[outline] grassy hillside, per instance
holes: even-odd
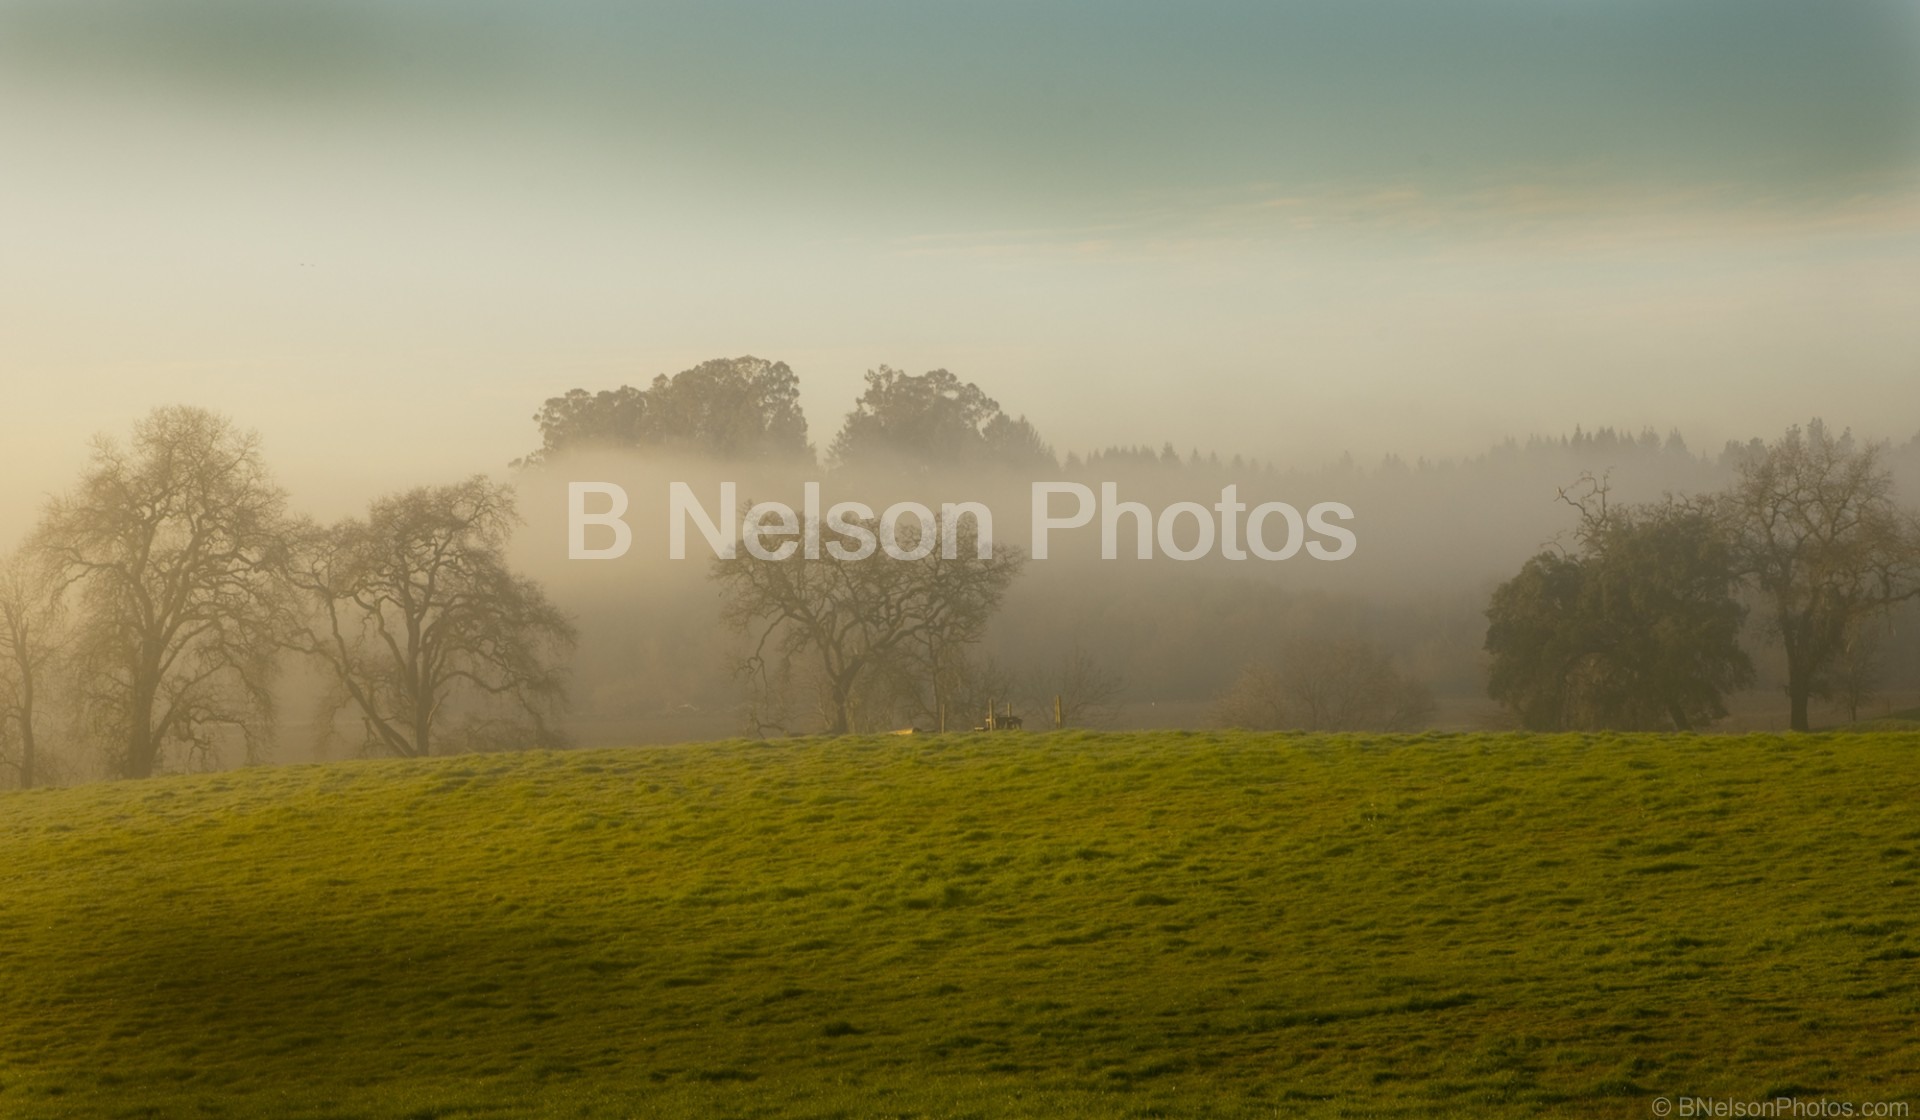
[[[0,796],[0,1116],[408,1117],[783,1116],[1637,1116],[1656,1094],[1920,1099],[1920,735],[1360,738],[1149,733],[745,743],[266,769]]]

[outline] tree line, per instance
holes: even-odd
[[[519,520],[512,487],[481,477],[382,496],[358,516],[323,525],[290,510],[252,434],[201,408],[156,409],[123,442],[102,437],[76,486],[50,503],[24,544],[0,564],[0,764],[24,787],[74,777],[75,754],[46,750],[48,734],[102,751],[108,772],[130,777],[264,754],[275,733],[277,685],[292,665],[325,684],[316,723],[366,752],[401,756],[559,744],[577,626],[505,552]],[[1872,688],[1880,620],[1920,594],[1920,521],[1896,504],[1886,448],[1813,422],[1770,443],[1729,444],[1721,458],[1733,479],[1717,492],[1632,505],[1614,501],[1606,476],[1588,476],[1560,493],[1577,522],[1567,540],[1534,556],[1495,590],[1485,611],[1486,689],[1526,728],[1700,728],[1727,714],[1727,696],[1755,679],[1752,634],[1763,633],[1783,658],[1791,726],[1806,729],[1812,699],[1857,701]],[[709,577],[721,600],[713,622],[735,634],[742,715],[754,734],[971,726],[993,704],[1011,701],[1076,724],[1109,715],[1125,691],[1106,654],[1076,640],[1052,666],[1015,673],[979,651],[1024,561],[1015,548],[958,549],[895,560],[716,562]],[[584,449],[697,453],[731,461],[819,465],[790,367],[748,356],[710,361],[641,389],[577,390],[548,400],[535,416],[543,445],[517,463],[531,469]],[[1119,446],[1060,461],[1032,425],[948,370],[916,374],[878,366],[823,456],[829,468],[877,468],[906,479],[934,468],[1268,470],[1243,460]],[[1214,707],[1219,723],[1260,728],[1415,728],[1434,718],[1433,692],[1335,609],[1328,624],[1245,654]],[[1695,459],[1679,437],[1600,431],[1495,449],[1491,457],[1597,453]],[[1454,468],[1388,459],[1381,474]]]
[[[47,727],[56,722],[71,740],[103,745],[107,772],[124,778],[264,754],[277,726],[276,685],[291,661],[315,669],[327,688],[315,721],[331,735],[346,727],[364,752],[410,757],[455,750],[558,745],[575,627],[534,580],[510,568],[504,550],[518,519],[512,487],[481,478],[414,489],[375,500],[363,516],[324,526],[290,512],[253,436],[203,408],[160,408],[138,424],[126,444],[102,437],[78,486],[53,501],[0,578],[0,754],[22,788],[71,776],[72,756],[56,764],[43,747]],[[841,732],[897,718],[901,706],[930,717],[971,718],[979,687],[994,677],[967,656],[1019,567],[1019,555],[1000,545],[975,558],[969,534],[958,558],[736,565],[714,574],[728,598],[720,619],[754,641],[738,667],[749,692],[745,710],[756,732],[789,730],[807,709],[814,729]],[[535,417],[544,445],[515,465],[535,468],[573,450],[601,448],[697,452],[732,461],[813,461],[795,376],[786,364],[746,357],[710,361],[646,387],[552,397]],[[898,467],[916,461],[1035,463],[1053,457],[1030,424],[944,369],[917,376],[883,366],[867,375],[867,388],[828,452],[835,465]],[[799,680],[823,682],[817,703],[800,699]],[[1074,697],[1077,712],[1099,699],[1089,686]]]
[[[577,389],[547,400],[533,417],[542,435],[542,446],[514,463],[519,466],[539,466],[569,452],[598,449],[691,452],[733,462],[814,462],[817,457],[799,401],[799,380],[786,363],[745,356],[707,361],[672,376],[660,375],[645,389],[628,386],[596,392]],[[1011,417],[978,386],[942,368],[915,375],[883,365],[865,374],[865,388],[828,449],[828,465],[900,467],[918,464],[1031,466],[1055,463],[1054,453],[1024,417]]]
[[[1625,507],[1612,502],[1606,480],[1588,477],[1561,495],[1579,516],[1571,544],[1538,554],[1494,593],[1488,612],[1489,691],[1529,729],[1644,728],[1697,729],[1727,714],[1725,696],[1754,677],[1740,634],[1751,610],[1784,656],[1790,727],[1808,730],[1811,699],[1858,698],[1877,622],[1902,602],[1920,597],[1920,517],[1896,505],[1883,445],[1864,443],[1815,421],[1768,444],[1738,445],[1735,480],[1721,492]]]
[[[811,441],[797,374],[784,362],[746,356],[708,360],[675,375],[657,375],[646,388],[624,385],[611,390],[574,389],[546,400],[533,416],[542,445],[511,463],[519,467],[540,466],[570,452],[596,449],[647,452],[689,452],[727,461],[816,464],[827,466],[1002,466],[1019,469],[1050,468],[1073,474],[1142,466],[1253,478],[1283,474],[1323,478],[1366,473],[1350,454],[1318,472],[1289,471],[1248,455],[1144,445],[1117,445],[1059,456],[1027,418],[1010,414],[980,387],[942,368],[915,375],[883,364],[864,374],[865,388],[822,455]],[[1764,447],[1764,441],[1729,442],[1714,455],[1695,453],[1679,432],[1576,427],[1568,436],[1509,438],[1480,455],[1457,460],[1407,459],[1389,452],[1373,470],[1384,475],[1456,471],[1513,460],[1548,462],[1557,455],[1615,461],[1662,460],[1708,462],[1728,471]],[[1909,448],[1920,449],[1920,433]]]
[[[1589,476],[1561,493],[1578,517],[1571,543],[1537,555],[1495,592],[1487,610],[1488,692],[1528,728],[1617,727],[1695,729],[1727,715],[1726,697],[1756,676],[1748,648],[1755,621],[1784,656],[1790,725],[1808,728],[1812,699],[1858,700],[1873,674],[1877,619],[1920,593],[1913,516],[1895,508],[1885,446],[1863,444],[1816,421],[1773,441],[1730,442],[1714,457],[1695,455],[1678,432],[1583,430],[1555,439],[1511,440],[1464,464],[1385,458],[1376,474],[1441,473],[1507,460],[1554,461],[1556,456],[1703,463],[1736,479],[1721,492],[1628,507],[1612,501],[1606,481]],[[915,376],[883,365],[867,374],[865,388],[823,457],[828,468],[876,463],[904,469],[988,465],[1075,473],[1138,468],[1216,475],[1274,473],[1270,465],[1172,447],[1113,447],[1059,459],[1026,418],[1011,418],[987,393],[942,369]],[[536,416],[544,442],[529,463],[578,447],[675,448],[815,463],[792,371],[782,363],[743,358],[708,362],[650,387],[552,398]],[[1300,635],[1247,666],[1215,705],[1222,721],[1254,726],[1414,726],[1433,712],[1432,700],[1378,648],[1351,636]],[[809,583],[740,566],[717,574],[730,596],[728,615],[743,631],[759,620],[746,675],[766,694],[804,648],[827,678],[881,680],[909,644],[891,636],[869,639],[892,652],[846,657],[835,644],[867,632],[867,621],[840,630],[818,620],[823,609],[908,594],[844,572]],[[918,680],[988,680],[979,690],[954,683],[934,691],[990,692],[1011,687],[989,663],[922,667]],[[858,687],[827,686],[823,725],[847,729]],[[895,720],[930,713],[927,703],[880,704],[870,697],[865,706]],[[994,567],[1001,591],[1019,568],[1017,557]],[[1334,478],[1359,472],[1350,458],[1318,474]],[[766,668],[767,649],[781,653],[778,674]],[[664,416],[695,419],[661,428]]]
[[[459,747],[558,743],[554,719],[565,701],[563,662],[576,632],[537,584],[509,569],[502,551],[516,518],[511,488],[477,477],[455,485],[417,488],[375,501],[364,516],[324,526],[290,512],[261,455],[258,438],[206,409],[169,406],[138,422],[127,443],[101,437],[78,486],[51,502],[24,545],[6,560],[0,586],[0,742],[22,788],[73,775],[45,773],[44,729],[58,718],[70,739],[101,745],[111,774],[132,778],[232,757],[259,758],[274,734],[275,683],[290,657],[306,661],[328,681],[322,723],[356,725],[365,748],[408,757]]]

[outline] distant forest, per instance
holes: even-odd
[[[279,760],[862,731],[1022,726],[1234,726],[1277,729],[1651,728],[1684,730],[1813,727],[1891,715],[1920,701],[1920,435],[1874,444],[1821,421],[1697,451],[1676,431],[1593,429],[1512,438],[1472,458],[1434,460],[1412,453],[1310,466],[1169,444],[1058,452],[1027,418],[953,372],[875,368],[830,438],[818,443],[786,363],[749,357],[712,360],[646,385],[554,395],[532,415],[540,444],[512,462],[509,480],[437,480],[372,501],[363,515],[322,526],[289,508],[259,441],[233,420],[193,407],[157,410],[125,440],[103,440],[77,486],[54,501],[0,579],[0,784],[32,785]],[[924,560],[667,562],[652,548],[629,564],[595,565],[564,560],[566,482],[603,477],[655,496],[667,474],[695,485],[733,479],[753,498],[795,494],[804,479],[868,500],[980,498],[1005,511],[990,552]],[[1025,556],[1027,485],[1043,478],[1115,483],[1129,500],[1208,502],[1229,482],[1249,501],[1341,501],[1354,509],[1360,549],[1343,563],[1101,562],[1085,554],[1032,562]]]
[[[932,467],[953,465],[1099,470],[1111,466],[1206,469],[1247,477],[1302,474],[1299,467],[1283,470],[1264,457],[1189,448],[1184,454],[1172,443],[1109,447],[1060,456],[1024,415],[1011,416],[978,386],[940,368],[917,376],[884,365],[866,374],[866,390],[846,417],[824,456],[815,448],[800,400],[800,380],[786,363],[749,357],[709,360],[674,376],[658,375],[647,388],[575,389],[547,400],[534,415],[542,446],[511,464],[519,468],[551,463],[567,453],[591,450],[692,453],[727,461],[820,462],[828,466],[856,466],[878,460]],[[1729,442],[1716,452],[1694,452],[1678,430],[1626,432],[1604,425],[1588,431],[1576,425],[1568,435],[1509,438],[1481,455],[1461,460],[1387,454],[1372,470],[1382,474],[1460,470],[1527,459],[1547,465],[1568,459],[1707,463],[1724,471],[1767,441]],[[1350,455],[1307,476],[1348,475],[1362,470]],[[1919,427],[1894,453],[1910,463],[1920,454]]]
[[[1250,492],[1340,496],[1363,514],[1365,554],[1337,570],[1250,571],[1219,564],[1186,573],[1153,566],[1030,565],[1008,588],[1005,602],[978,642],[980,687],[963,690],[977,707],[997,694],[1044,718],[1067,681],[1096,678],[1105,717],[1134,723],[1261,722],[1273,726],[1404,724],[1410,719],[1449,725],[1784,726],[1823,704],[1825,719],[1852,718],[1920,698],[1920,653],[1908,584],[1857,597],[1837,622],[1843,655],[1814,673],[1792,664],[1762,590],[1724,555],[1717,672],[1705,703],[1601,699],[1612,685],[1566,685],[1573,697],[1548,714],[1539,697],[1489,696],[1499,651],[1488,648],[1490,599],[1543,548],[1595,568],[1630,520],[1664,526],[1632,530],[1643,537],[1668,531],[1658,503],[1730,492],[1746,468],[1778,455],[1783,433],[1696,451],[1679,431],[1588,429],[1512,438],[1472,458],[1443,460],[1393,454],[1366,466],[1349,457],[1314,468],[1197,448],[1117,446],[1059,455],[1032,423],[945,369],[916,375],[881,366],[822,453],[810,442],[796,375],[783,364],[749,358],[709,362],[650,386],[551,398],[535,416],[543,445],[520,462],[533,468],[594,452],[765,463],[805,472],[945,483],[1007,477],[1117,480],[1143,498],[1203,498],[1227,480]],[[635,719],[728,704],[712,679],[674,669],[709,630],[696,615],[673,622],[657,604],[643,629],[663,636],[629,643],[626,654],[650,663],[648,672],[606,680],[603,703]],[[1920,493],[1920,432],[1889,446],[1862,445],[1815,419],[1791,438],[1820,442],[1887,485],[1859,498],[1898,521]],[[1583,621],[1588,633],[1568,648],[1540,646],[1527,655],[1581,662],[1591,677],[1607,657],[1628,661],[1621,617]],[[1328,665],[1369,666],[1356,680],[1301,683],[1291,705],[1259,695]],[[887,719],[904,722],[911,713],[879,704]],[[1326,700],[1341,688],[1372,699]],[[1407,704],[1408,693],[1425,689],[1433,702]],[[1584,509],[1562,491],[1587,494]],[[1643,603],[1649,613],[1680,605]]]

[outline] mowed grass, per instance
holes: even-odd
[[[276,768],[0,796],[0,1117],[895,1117],[1646,1116],[1654,1095],[1920,1100],[1920,736],[1291,736],[1154,732],[750,742]]]

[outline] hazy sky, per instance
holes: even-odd
[[[643,3],[470,0],[0,0],[0,521],[6,529],[80,467],[89,435],[176,400],[216,406],[261,431],[279,471],[307,507],[328,514],[388,486],[496,468],[538,441],[529,416],[546,395],[646,380],[710,357],[751,353],[794,365],[818,444],[827,443],[870,366],[949,367],[1032,419],[1061,448],[1160,440],[1285,458],[1470,452],[1498,437],[1606,424],[1681,428],[1700,442],[1773,431],[1814,411],[1879,436],[1912,436],[1920,419],[1920,4],[1743,0],[1341,0],[1335,3]]]

